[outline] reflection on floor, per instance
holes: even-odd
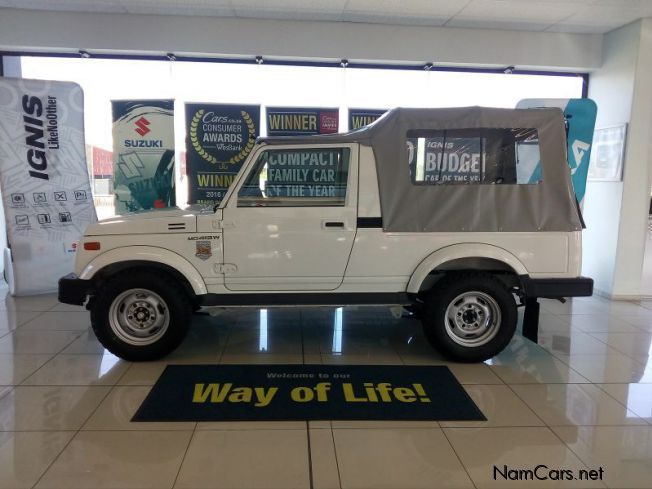
[[[517,335],[504,353],[480,365],[448,364],[427,345],[417,320],[393,317],[387,308],[229,310],[216,317],[195,316],[190,334],[180,349],[165,361],[130,365],[105,352],[89,329],[89,314],[82,309],[58,304],[54,295],[16,299],[0,297],[0,488],[263,488],[606,487],[652,487],[652,302],[611,302],[595,297],[566,302],[542,301],[541,337],[538,346]],[[303,363],[448,365],[488,418],[487,422],[328,422],[132,423],[128,421],[167,363]],[[533,468],[542,463],[550,469],[603,469],[603,481],[504,480],[494,470]]]

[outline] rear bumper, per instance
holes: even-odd
[[[75,274],[71,273],[59,279],[58,286],[58,300],[63,303],[75,305],[83,305],[87,296],[91,290],[91,282],[88,280],[79,279]]]
[[[525,291],[526,297],[557,298],[591,296],[593,293],[593,279],[584,277],[568,278],[557,278],[533,279],[527,276],[522,276],[521,280]]]

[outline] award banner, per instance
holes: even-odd
[[[354,130],[359,129],[363,127],[372,123],[388,111],[384,110],[370,109],[349,109],[349,130]]]
[[[338,133],[339,127],[339,109],[315,108],[267,107],[266,111],[267,131],[268,136],[286,136],[305,135],[328,134]]]
[[[60,277],[73,272],[77,244],[87,225],[97,221],[91,193],[85,150],[83,92],[80,86],[74,83],[66,82],[0,78],[0,180],[6,224],[8,248],[5,252],[5,273],[12,295],[30,295],[55,291]]]
[[[189,184],[189,203],[197,203],[203,205],[214,205],[220,203],[245,160],[253,148],[259,132],[260,114],[260,106],[248,105],[201,104],[187,103],[185,107],[187,136],[186,141],[187,154],[186,161]]]
[[[121,100],[112,102],[114,186],[116,215],[130,212],[175,206],[174,167],[174,100]]]

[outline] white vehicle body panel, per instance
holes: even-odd
[[[378,180],[375,161],[372,149],[367,146],[360,146],[359,153],[359,173],[358,196],[358,217],[377,217],[381,216],[381,211],[379,193]]]
[[[380,201],[374,156],[370,148],[356,144],[329,144],[324,147],[349,147],[351,151],[346,205],[341,207],[237,207],[237,192],[260,152],[267,147],[263,143],[253,150],[221,205],[215,212],[199,213],[190,209],[152,212],[109,219],[89,227],[78,250],[75,273],[82,279],[90,279],[101,269],[116,262],[137,261],[157,262],[176,269],[187,279],[196,294],[270,293],[277,291],[303,293],[314,291],[351,292],[416,292],[431,271],[453,260],[478,257],[497,260],[507,265],[518,275],[528,275],[532,278],[571,278],[579,276],[581,263],[581,232],[487,232],[421,233],[385,232],[379,227],[357,227],[357,218],[380,218]],[[101,242],[101,251],[83,250],[83,242]],[[345,223],[341,228],[325,228],[325,222],[338,221]],[[206,242],[210,242],[210,253],[206,256]]]
[[[92,259],[82,268],[77,271],[79,278],[86,280],[92,279],[96,273],[110,265],[132,261],[140,261],[158,263],[172,267],[183,275],[188,281],[197,295],[207,293],[205,281],[196,266],[178,252],[184,246],[178,243],[176,251],[161,247],[159,244],[164,237],[159,235],[155,237],[151,245],[142,244],[138,245],[125,243],[120,243],[120,240],[115,240],[114,247],[102,252],[84,252],[84,254]],[[176,243],[170,243],[174,248]],[[216,242],[216,249],[220,242]],[[180,243],[180,239],[175,241]],[[96,257],[91,255],[96,253]]]
[[[233,194],[223,209],[224,223],[224,262],[233,266],[225,273],[225,285],[229,290],[238,291],[295,290],[299,289],[320,290],[335,290],[341,285],[355,238],[357,213],[357,145],[323,145],[323,148],[337,148],[346,147],[350,149],[348,180],[348,189],[345,205],[341,207],[238,207],[237,194]],[[264,148],[260,148],[252,156],[244,174],[251,168]],[[292,149],[301,149],[307,146],[295,145]],[[329,224],[341,224],[341,227],[330,227]]]
[[[160,210],[131,214],[133,215],[119,216],[103,220],[93,225],[87,229],[85,236],[96,235],[117,235],[124,234],[126,228],[130,234],[153,234],[194,232],[196,229],[196,224],[197,216],[187,210],[176,209],[178,210]],[[132,222],[137,222],[137,226],[130,226]]]

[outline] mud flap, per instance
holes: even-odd
[[[523,320],[522,335],[526,338],[535,343],[538,343],[538,335],[539,319],[540,305],[536,297],[530,297],[525,299],[525,307]]]

